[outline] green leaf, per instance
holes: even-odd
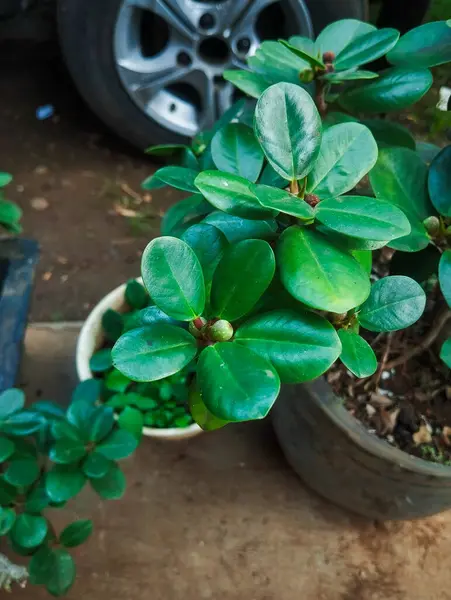
[[[341,348],[337,334],[331,324],[321,316],[301,310],[276,310],[271,312],[254,317],[240,326],[235,335],[235,341],[249,348],[270,362],[275,368],[283,383],[294,383],[308,381],[319,377],[333,364],[340,354]]]
[[[80,382],[75,389],[72,395],[71,402],[73,403],[81,400],[94,404],[99,400],[101,392],[102,386],[102,381],[99,379],[95,379],[93,378]]]
[[[196,356],[197,350],[196,339],[186,331],[176,326],[163,324],[157,324],[130,331],[123,335],[113,347],[114,366],[132,380],[144,382],[158,380],[169,376],[179,371],[190,362]]]
[[[349,89],[339,96],[338,103],[346,110],[352,112],[379,113],[404,109],[419,101],[430,88],[432,84],[432,74],[426,69],[414,69],[392,68],[383,71],[378,79]]]
[[[339,53],[336,57],[334,63],[336,70],[342,70],[357,67],[375,60],[383,56],[394,47],[399,38],[399,30],[388,28],[372,31],[356,38]]]
[[[111,460],[119,460],[130,456],[136,449],[138,442],[136,438],[138,420],[135,413],[138,413],[141,417],[141,426],[139,429],[139,435],[141,435],[142,429],[142,415],[140,411],[127,407],[121,414],[119,418],[119,425],[121,428],[114,431],[100,444],[97,447],[96,451]],[[133,427],[133,434],[130,430],[129,427]],[[131,419],[133,415],[134,420]]]
[[[307,191],[318,195],[321,199],[332,198],[351,190],[376,163],[378,152],[377,145],[369,129],[358,123],[344,123],[330,127],[324,132],[318,157],[308,177],[307,184]]]
[[[108,390],[114,392],[124,393],[131,384],[131,380],[125,376],[119,371],[115,369],[108,373],[105,379],[105,385]]]
[[[67,526],[60,534],[59,540],[62,545],[68,548],[78,546],[86,541],[92,533],[93,529],[93,524],[91,520],[78,520]]]
[[[335,199],[331,198],[320,202],[316,209],[316,218],[330,229],[349,236],[372,240],[387,241],[401,237],[410,233],[410,223],[402,211],[391,203],[367,197],[355,196],[344,196]]]
[[[432,203],[439,213],[447,217],[451,217],[451,145],[448,145],[434,158],[429,168],[428,183],[429,192]]]
[[[41,546],[31,558],[29,565],[30,584],[37,585],[46,584],[52,576],[53,560],[53,550],[46,546]]]
[[[125,293],[125,299],[126,303],[130,306],[130,308],[139,310],[145,308],[149,301],[149,297],[145,288],[137,281],[132,279],[127,282]]]
[[[99,442],[105,438],[111,431],[114,425],[114,413],[112,408],[104,406],[98,406],[93,413],[87,428],[89,429],[88,439],[92,442]]]
[[[369,377],[377,370],[377,359],[371,346],[358,334],[348,329],[340,329],[338,333],[342,346],[342,350],[340,359],[347,368],[355,375],[360,378]]]
[[[139,393],[132,393],[127,394],[115,396],[118,408],[124,408],[127,406],[133,405],[141,411],[147,411],[155,409],[159,406],[159,402],[153,397],[144,396]],[[155,387],[154,392],[156,396],[157,390]],[[163,388],[160,384],[160,393]],[[150,393],[146,389],[146,393]],[[167,381],[168,385],[170,385]]]
[[[410,326],[420,318],[424,311],[426,299],[425,293],[419,284],[410,278],[403,276],[387,276],[373,284],[370,295],[357,314],[358,320],[361,326],[371,331],[396,331]]]
[[[226,237],[220,230],[212,225],[201,223],[190,227],[186,230],[181,239],[185,242],[192,248],[196,255],[202,268],[206,289],[210,284],[215,270],[228,244]]]
[[[145,150],[145,153],[154,156],[160,156],[165,157],[172,156],[176,154],[180,153],[185,150],[190,150],[189,146],[182,144],[162,144],[160,145],[155,145],[150,147]]]
[[[14,453],[15,449],[15,447],[14,442],[2,436],[0,436],[0,462],[4,462],[5,461]]]
[[[102,316],[102,328],[106,338],[108,341],[115,342],[119,338],[122,333],[123,329],[123,318],[121,314],[116,311],[112,309],[108,309]]]
[[[440,355],[441,360],[450,368],[451,368],[451,338],[448,338],[443,344],[441,348]]]
[[[162,235],[171,235],[178,237],[183,231],[187,223],[189,223],[193,220],[204,216],[211,212],[212,208],[211,204],[206,201],[201,194],[195,194],[178,202],[169,208],[164,215],[161,224],[161,231]]]
[[[292,226],[284,231],[281,236],[277,250],[278,263],[282,282],[286,288],[294,298],[313,308],[340,313],[347,311],[361,304],[368,296],[370,289],[369,279],[361,265],[350,255],[331,244],[326,237],[319,233],[308,229]]]
[[[194,180],[199,172],[189,168],[174,166],[161,167],[152,177],[145,180],[142,184],[142,188],[146,190],[150,190],[158,188],[163,184],[182,190],[194,193],[198,193],[194,184]]]
[[[33,458],[14,458],[9,464],[3,476],[8,483],[16,487],[25,487],[30,485],[38,478],[40,470],[37,461]]]
[[[219,263],[214,274],[211,293],[211,305],[214,316],[233,321],[246,314],[255,304],[270,284],[275,272],[275,261],[274,254],[268,243],[262,240],[245,240],[227,248],[223,257]]]
[[[278,225],[274,219],[264,220],[251,220],[233,216],[219,211],[215,211],[206,217],[202,222],[212,225],[222,231],[229,243],[236,243],[248,239],[260,239],[271,240],[275,239]]]
[[[10,183],[13,179],[12,175],[8,173],[4,172],[0,172],[0,188],[4,187]]]
[[[264,41],[257,50],[256,54],[246,59],[251,70],[263,76],[266,80],[272,84],[276,84],[280,82],[288,82],[299,86],[300,82],[299,73],[310,67],[309,63],[302,59],[296,56],[281,44],[275,41]]]
[[[6,224],[10,226],[14,226],[22,217],[22,211],[19,206],[12,202],[2,199],[0,202],[0,221],[2,224]]]
[[[126,433],[130,434],[138,441],[141,439],[143,431],[142,432],[144,423],[142,411],[128,406],[123,410],[118,419],[118,424],[121,429]]]
[[[44,482],[41,478],[36,487],[34,486],[28,491],[24,508],[27,513],[35,514],[39,514],[45,509],[49,506],[50,501],[47,495]]]
[[[358,119],[348,114],[336,111],[332,111],[328,113],[323,121],[323,132],[328,128],[338,124],[347,123],[356,123],[360,122]]]
[[[40,429],[45,423],[45,418],[40,414],[34,411],[28,410],[23,410],[23,411],[16,413],[10,415],[4,419],[0,420],[0,431],[8,435],[21,436],[31,435]]]
[[[55,440],[66,440],[64,439],[80,442],[82,438],[81,437],[81,433],[77,427],[70,423],[65,420],[60,420],[52,422],[51,427],[51,433]],[[82,402],[80,400],[77,404]]]
[[[121,498],[125,492],[126,486],[125,477],[119,468],[113,464],[110,469],[104,477],[96,479],[91,479],[90,482],[92,486],[99,496],[105,499],[112,500]]]
[[[296,56],[306,61],[312,67],[321,69],[325,69],[325,66],[322,60],[319,59],[312,54],[303,49],[297,47],[284,40],[280,39],[279,42],[280,43]]]
[[[223,74],[224,79],[231,82],[236,87],[248,95],[254,98],[258,98],[269,86],[270,84],[262,75],[248,71],[242,70],[226,70]]]
[[[261,96],[256,105],[254,126],[256,135],[270,164],[280,176],[290,181],[300,179],[306,176],[312,168],[319,151],[321,136],[321,120],[313,100],[307,92],[299,86],[287,83],[281,83],[270,87]]]
[[[304,221],[312,221],[314,218],[314,210],[304,200],[284,190],[265,185],[253,185],[251,188],[252,193],[256,196],[261,205],[267,208],[279,211],[296,217]]]
[[[181,323],[170,317],[156,306],[149,306],[149,307],[127,315],[125,321],[124,332],[145,326],[159,323],[174,324],[179,324]]]
[[[440,146],[420,141],[416,141],[416,150],[420,157],[426,164],[430,164],[437,155],[441,150]]]
[[[205,285],[201,266],[194,252],[187,243],[173,237],[161,237],[153,240],[149,243],[143,253],[141,267],[144,283],[156,305],[169,316],[182,321],[192,320],[202,314],[205,304]]]
[[[15,522],[16,518],[16,514],[14,509],[10,508],[0,507],[0,536],[2,536],[9,532],[12,528]]]
[[[47,533],[48,527],[46,519],[42,517],[30,515],[26,513],[18,515],[11,531],[11,537],[15,543],[24,548],[33,548],[39,546],[43,541]]]
[[[332,83],[340,83],[348,81],[358,80],[375,79],[380,75],[371,71],[363,70],[349,69],[349,70],[327,73],[321,76],[321,78]]]
[[[269,362],[244,346],[232,343],[223,342],[210,346],[203,350],[200,356],[197,369],[197,379],[203,402],[209,411],[218,418],[232,422],[262,419],[267,415],[278,395],[280,387],[279,377]]]
[[[255,137],[253,130],[249,127],[240,123],[232,123],[227,125],[216,133],[212,141],[211,146],[212,156],[215,164],[219,170],[229,173],[237,175],[253,182],[257,180],[262,168],[264,159],[262,151],[258,142]]]
[[[67,421],[71,424],[80,432],[85,433],[90,424],[97,409],[90,402],[82,401],[77,402],[72,402],[69,406],[67,412]]]
[[[259,184],[266,185],[273,187],[280,188],[285,188],[287,184],[286,185],[286,180],[281,177],[276,172],[269,163],[266,163],[258,181]]]
[[[431,67],[451,61],[451,27],[448,21],[439,21],[424,24],[407,32],[399,41],[395,47],[391,50],[387,56],[388,61],[395,65],[418,68],[419,67]]]
[[[23,391],[15,388],[12,388],[5,391],[0,394],[0,420],[2,420],[23,408],[25,403],[25,395]]]
[[[227,109],[215,123],[211,129],[206,132],[205,131],[200,134],[203,138],[203,140],[206,145],[210,143],[216,132],[235,119],[238,119],[243,112],[246,105],[246,98],[242,98],[238,100]]]
[[[235,216],[251,219],[266,219],[272,217],[276,214],[274,211],[263,208],[250,190],[251,182],[241,177],[219,171],[204,171],[197,176],[196,180],[196,184],[202,193],[213,206],[222,211]]]
[[[90,370],[95,373],[101,373],[109,370],[112,365],[111,352],[111,348],[104,348],[94,353],[89,362]]]
[[[380,151],[377,163],[370,173],[369,178],[376,197],[390,202],[402,210],[409,220],[411,225],[411,233],[407,236],[398,239],[389,245],[395,249],[412,252],[425,248],[429,243],[429,237],[422,222],[427,217],[435,212],[429,200],[427,192],[427,167],[421,159],[414,151],[404,148],[387,148]]]
[[[441,290],[444,297],[449,307],[451,307],[451,250],[447,249],[442,255],[440,259],[439,266],[439,281]]]
[[[95,451],[89,455],[85,461],[82,468],[84,473],[88,478],[92,478],[96,479],[104,477],[111,467],[111,461],[101,454]]]
[[[52,549],[51,565],[51,574],[46,583],[47,591],[54,596],[58,597],[66,594],[72,586],[74,582],[76,574],[76,567],[72,556],[64,549],[56,548],[58,549]]]
[[[353,257],[361,264],[367,274],[370,275],[372,270],[372,252],[369,250],[354,250],[350,252]]]
[[[64,419],[66,413],[57,403],[47,401],[43,401],[38,401],[32,404],[30,408],[34,411],[36,411],[41,414],[49,420],[56,419]]]
[[[291,36],[288,40],[290,44],[294,47],[304,51],[311,55],[313,55],[317,52],[315,48],[315,42],[311,39],[303,36],[295,35],[296,36]]]
[[[223,420],[216,417],[209,411],[203,402],[200,393],[197,388],[191,388],[189,396],[189,406],[191,414],[195,422],[205,431],[212,431],[223,427],[229,423],[229,421]]]
[[[368,33],[377,30],[374,26],[364,22],[353,19],[344,19],[332,23],[323,29],[317,38],[315,46],[317,51],[321,54],[325,52],[332,52],[337,55],[354,40]]]
[[[69,465],[56,465],[46,474],[46,491],[49,497],[52,502],[64,502],[77,495],[83,488],[86,480],[84,474],[77,466]]]
[[[416,147],[416,144],[414,139],[408,129],[395,122],[389,121],[385,119],[368,119],[362,121],[362,124],[369,128],[375,138],[377,143],[380,148],[388,146],[397,146],[409,148],[415,151]]]

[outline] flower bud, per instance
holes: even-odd
[[[325,51],[327,52],[324,52],[322,57],[324,64],[331,63],[335,60],[335,55],[334,53],[330,51]]]
[[[308,69],[307,69],[299,73],[300,82],[304,83],[308,83],[312,82],[314,78],[314,74],[312,70]]]
[[[427,231],[430,236],[435,236],[439,233],[440,229],[440,220],[435,216],[431,216],[424,219],[423,224],[425,227]]]
[[[203,337],[202,336],[202,329],[206,324],[207,323],[206,319],[202,317],[198,317],[196,320],[197,324],[195,324],[194,321],[190,321],[188,328],[190,334],[197,338]],[[200,327],[196,326],[198,325],[202,325]]]
[[[208,335],[212,341],[223,342],[230,340],[233,336],[234,332],[232,325],[226,320],[221,319],[217,321],[212,325],[208,329]]]

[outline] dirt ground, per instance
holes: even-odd
[[[140,255],[147,242],[158,232],[159,216],[171,201],[171,192],[163,190],[153,194],[151,201],[139,204],[140,184],[156,167],[146,156],[139,154],[108,132],[83,104],[73,87],[53,47],[14,45],[0,48],[0,170],[12,173],[15,181],[7,188],[8,197],[18,203],[24,211],[23,223],[25,236],[38,239],[42,253],[38,270],[30,319],[36,321],[82,320],[95,303],[107,292],[127,279],[138,275]],[[55,117],[42,121],[36,119],[36,108],[51,103],[55,108]],[[124,216],[123,207],[139,215],[133,218]]]

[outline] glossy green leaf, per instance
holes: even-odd
[[[441,360],[450,368],[451,368],[451,338],[448,338],[443,344],[441,348],[440,355]]]
[[[149,297],[146,290],[142,284],[135,280],[132,279],[127,282],[124,295],[126,302],[130,308],[139,310],[145,308],[149,301]]]
[[[102,328],[106,338],[108,341],[115,342],[119,338],[122,333],[123,329],[123,316],[118,312],[112,309],[108,309],[102,316]]]
[[[216,133],[211,144],[212,157],[218,169],[225,172],[237,175],[253,182],[257,180],[262,168],[264,159],[262,150],[251,128],[241,123],[232,123],[227,125]]]
[[[72,402],[69,406],[67,412],[67,421],[71,424],[81,433],[85,433],[92,421],[94,415],[97,409],[90,402],[82,401]]]
[[[439,278],[440,288],[445,299],[449,307],[451,307],[451,250],[447,249],[442,255],[440,259],[439,266]]]
[[[183,144],[163,144],[159,145],[154,145],[146,149],[144,153],[154,156],[158,156],[165,157],[172,156],[175,154],[180,153],[184,150],[190,149],[189,147]]]
[[[84,486],[86,480],[84,474],[77,466],[69,465],[56,465],[46,474],[46,491],[49,497],[52,502],[64,502],[77,495]]]
[[[12,528],[15,522],[16,518],[16,514],[14,510],[10,508],[0,507],[0,536],[2,536],[9,532]]]
[[[54,596],[58,597],[66,594],[72,586],[74,582],[76,574],[76,567],[72,556],[64,549],[56,548],[58,549],[52,549],[51,565],[51,575],[46,583],[47,591]]]
[[[312,168],[319,151],[321,136],[321,120],[313,100],[309,94],[299,86],[287,83],[281,83],[270,87],[261,96],[256,105],[254,128],[258,139],[269,162],[278,174],[289,181],[298,180],[306,176]]]
[[[257,99],[270,84],[262,75],[248,71],[242,70],[226,70],[223,74],[224,79],[231,82],[236,87],[248,95]]]
[[[451,217],[451,145],[448,145],[434,158],[429,168],[428,183],[429,194],[432,203],[439,213],[447,217]]]
[[[27,493],[25,504],[24,508],[27,513],[34,514],[41,514],[42,511],[48,507],[50,503],[50,499],[47,495],[45,487],[45,482],[41,478],[37,485],[30,489]]]
[[[161,184],[167,185],[187,192],[197,193],[197,190],[194,184],[194,181],[198,173],[196,170],[183,167],[173,166],[167,166],[157,170],[153,176],[145,180],[142,184],[143,189],[150,190],[161,187]]]
[[[197,369],[197,379],[203,402],[209,411],[218,418],[232,422],[260,419],[266,416],[278,395],[280,387],[279,377],[269,362],[246,347],[232,343],[223,342],[210,346],[203,350],[200,356]]]
[[[408,129],[397,123],[383,119],[367,119],[362,121],[362,124],[369,128],[373,135],[379,147],[387,147],[397,146],[409,148],[415,151],[416,147],[416,144],[414,139]]]
[[[99,400],[101,392],[102,386],[102,382],[100,379],[96,379],[92,378],[79,383],[75,389],[72,395],[71,402],[76,402],[81,400],[95,404]]]
[[[409,31],[403,35],[395,47],[391,50],[387,56],[388,61],[395,65],[418,68],[419,67],[431,67],[451,61],[451,27],[448,21],[439,21],[424,24]]]
[[[89,431],[88,436],[89,441],[94,442],[99,442],[109,435],[114,425],[114,414],[111,408],[104,406],[99,406],[93,413],[88,426]]]
[[[114,369],[108,373],[105,379],[105,385],[106,389],[112,392],[124,393],[131,384],[131,380],[124,375],[116,369]]]
[[[256,220],[244,219],[230,215],[220,211],[215,211],[206,217],[203,222],[214,226],[220,230],[226,236],[228,243],[236,243],[248,239],[258,239],[271,240],[275,239],[278,225],[274,219],[264,220]]]
[[[215,270],[228,244],[226,237],[219,229],[212,225],[201,223],[190,227],[182,236],[182,240],[186,242],[194,251],[202,268],[206,287],[210,285]]]
[[[303,50],[311,55],[316,54],[315,44],[314,40],[304,36],[295,35],[290,37],[287,41],[294,47]]]
[[[4,172],[0,172],[0,188],[4,187],[10,183],[13,179],[12,175],[8,173]]]
[[[43,544],[31,558],[29,565],[30,584],[37,585],[46,584],[50,579],[52,575],[53,561],[53,551],[54,550]]]
[[[294,216],[304,221],[312,221],[314,218],[314,211],[305,201],[292,194],[287,191],[264,185],[252,185],[251,190],[262,206]]]
[[[342,350],[340,359],[347,368],[355,375],[360,378],[368,377],[375,373],[377,366],[377,359],[371,346],[358,334],[348,329],[340,329],[338,333],[342,346]]]
[[[265,219],[273,217],[276,213],[273,211],[263,208],[250,190],[251,182],[239,176],[219,171],[205,171],[200,173],[196,180],[196,184],[207,200],[215,207],[220,210],[229,214],[243,218],[252,219]]]
[[[0,436],[0,462],[4,462],[13,454],[15,450],[15,446],[13,441],[5,437]]]
[[[60,406],[53,402],[45,401],[38,401],[32,404],[30,408],[34,411],[38,412],[48,419],[64,419],[66,414],[64,410]]]
[[[197,352],[196,339],[183,329],[172,325],[156,324],[142,328],[129,331],[120,338],[113,348],[113,358],[115,367],[132,380],[144,382],[158,380],[169,376],[179,371],[193,359]]]
[[[2,420],[23,408],[25,403],[25,395],[23,391],[15,388],[11,388],[2,392],[0,395],[0,420]]]
[[[344,123],[330,127],[324,132],[318,157],[312,170],[309,174],[307,182],[307,191],[316,194],[322,199],[335,197],[351,190],[376,163],[378,152],[377,145],[369,129],[358,123]]]
[[[38,431],[45,423],[45,419],[42,415],[35,411],[28,410],[24,410],[20,412],[12,414],[0,421],[0,431],[6,434],[17,436],[23,436],[30,435]]]
[[[380,76],[376,73],[371,71],[363,70],[349,69],[349,70],[327,73],[321,76],[321,78],[331,83],[340,83],[348,81],[374,79]]]
[[[110,469],[104,477],[90,480],[91,485],[100,497],[109,500],[119,499],[125,494],[126,485],[125,476],[117,466],[113,464]]]
[[[30,485],[38,478],[40,470],[37,461],[33,458],[13,458],[9,463],[7,468],[3,475],[4,479],[10,484],[16,487],[24,487]]]
[[[420,141],[416,141],[416,150],[420,157],[426,164],[430,164],[437,155],[442,149],[438,146],[434,144],[429,143]]]
[[[270,362],[275,368],[283,383],[294,383],[307,381],[317,378],[327,370],[339,356],[341,349],[340,343],[335,330],[329,322],[321,316],[301,310],[277,310],[256,316],[239,327],[235,335],[235,341],[249,348]]]
[[[304,49],[302,49],[284,40],[279,40],[279,44],[280,43],[296,56],[306,61],[310,66],[314,68],[325,69],[325,66],[322,60],[318,59],[313,53],[308,52]]]
[[[65,547],[75,547],[85,542],[90,536],[93,530],[93,522],[90,520],[79,520],[72,523],[62,530],[59,539],[60,543]]]
[[[371,331],[395,331],[408,327],[417,321],[423,313],[425,307],[426,297],[424,292],[420,285],[412,279],[404,276],[387,276],[373,284],[370,295],[357,314],[358,320],[361,326]]]
[[[144,283],[152,299],[158,307],[171,317],[183,321],[189,321],[202,314],[205,303],[205,285],[201,266],[194,252],[187,243],[173,237],[161,237],[153,240],[149,243],[143,253],[141,267]]]
[[[287,184],[285,179],[284,179],[274,170],[270,164],[266,162],[266,163],[260,176],[258,182],[260,184],[278,188],[285,188]]]
[[[410,224],[407,218],[401,210],[392,204],[379,199],[357,196],[343,196],[336,199],[332,198],[320,202],[316,209],[315,215],[318,220],[329,228],[340,233],[353,237],[372,240],[387,241],[401,237],[410,233]]]
[[[342,70],[360,66],[375,60],[383,56],[394,47],[399,38],[399,32],[395,29],[385,28],[372,31],[356,38],[337,55],[334,62],[336,70]]]
[[[362,266],[367,274],[370,275],[372,270],[372,252],[369,250],[352,250],[351,254]]]
[[[104,477],[111,467],[111,461],[97,451],[92,452],[84,462],[82,468],[84,473],[88,478],[92,478],[96,479],[99,478]]]
[[[370,173],[369,178],[376,197],[389,202],[401,209],[410,221],[412,231],[409,235],[390,243],[391,247],[404,251],[417,251],[426,247],[429,243],[429,237],[422,222],[427,217],[435,212],[429,200],[427,190],[427,167],[421,159],[414,151],[404,148],[387,148],[380,151],[377,163]]]
[[[124,424],[129,413],[132,409],[126,408],[124,412],[121,414],[119,419],[125,414],[125,419],[119,420],[120,429],[114,431],[101,443],[97,447],[96,451],[111,460],[119,460],[130,456],[135,450],[138,443],[136,437],[131,433],[125,429]],[[139,433],[141,435],[142,427],[142,422]],[[131,422],[129,418],[127,422]]]
[[[171,235],[178,237],[184,230],[187,225],[194,219],[200,218],[212,211],[212,205],[205,200],[201,194],[195,194],[178,202],[169,208],[164,215],[161,224],[161,232],[163,236]]]
[[[211,295],[211,305],[214,316],[233,321],[244,315],[252,308],[269,285],[275,273],[275,261],[274,254],[268,243],[262,240],[245,240],[227,248],[214,273]]]
[[[432,85],[432,74],[426,69],[415,69],[391,68],[381,73],[378,79],[349,89],[339,96],[338,103],[346,110],[353,112],[364,112],[370,114],[386,112],[394,110],[400,110],[408,107],[420,100]]]
[[[19,206],[12,202],[6,200],[0,199],[0,223],[13,226],[21,219],[22,215],[22,211]]]
[[[78,442],[82,440],[82,435],[80,431],[77,427],[65,420],[58,420],[51,423],[51,433],[55,440],[72,440]],[[76,404],[82,403],[82,401]]]
[[[220,419],[213,415],[207,408],[203,402],[200,393],[197,388],[195,388],[190,390],[189,399],[189,406],[191,414],[195,422],[205,431],[211,431],[222,428],[230,422],[228,421]]]
[[[266,80],[272,84],[276,84],[282,82],[287,82],[300,86],[299,73],[310,67],[309,63],[295,55],[278,42],[270,40],[262,42],[255,55],[247,59],[248,64],[252,71],[262,75]]]
[[[368,296],[370,289],[369,279],[361,265],[349,254],[332,245],[323,234],[307,229],[293,226],[285,230],[281,236],[277,250],[277,256],[281,279],[285,287],[296,299],[313,308],[340,313],[347,311],[361,304]]]
[[[24,548],[33,548],[39,546],[43,541],[47,533],[48,527],[46,519],[42,517],[30,515],[26,513],[18,515],[11,531],[11,536],[14,542]]]
[[[149,306],[149,307],[133,313],[126,315],[124,328],[124,332],[138,328],[159,323],[174,324],[180,324],[180,321],[173,319],[156,306]]]
[[[94,353],[89,362],[90,370],[94,373],[101,373],[106,371],[110,369],[112,365],[111,352],[111,348],[104,348]]]
[[[322,54],[325,52],[333,52],[336,56],[345,48],[350,45],[352,41],[368,33],[377,29],[371,24],[353,19],[343,19],[332,23],[323,29],[317,38],[315,46],[318,52]]]

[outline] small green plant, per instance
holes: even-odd
[[[117,413],[119,427],[129,431],[139,439],[142,433],[143,426],[162,429],[172,427],[181,428],[189,426],[193,421],[188,409],[188,389],[192,368],[189,364],[179,372],[167,378],[147,383],[136,383],[112,366],[111,348],[123,333],[160,321],[162,313],[152,302],[144,287],[134,279],[126,284],[124,301],[128,310],[122,313],[109,309],[103,314],[102,325],[105,340],[102,348],[93,355],[90,361],[90,369],[102,383],[100,395],[103,402]]]
[[[78,520],[69,524],[60,532],[55,530],[48,516],[52,509],[60,508],[81,492],[88,482],[102,499],[119,499],[125,491],[125,478],[116,461],[130,456],[138,444],[134,436],[116,426],[112,407],[96,406],[100,396],[100,381],[90,380],[77,386],[67,411],[53,403],[42,400],[24,409],[25,397],[20,389],[10,389],[0,394],[0,458],[2,469],[0,481],[0,535],[6,537],[13,552],[29,559],[28,567],[19,567],[0,554],[0,585],[7,590],[13,582],[23,585],[29,580],[32,584],[44,585],[52,595],[61,596],[69,590],[75,580],[76,568],[70,550],[86,541],[92,531],[93,525],[90,519]]]
[[[9,174],[4,172],[0,172],[0,226],[4,228],[7,232],[16,234],[21,233],[22,229],[20,222],[22,215],[22,211],[16,204],[5,199],[3,189],[5,187],[12,181],[12,176]]]

